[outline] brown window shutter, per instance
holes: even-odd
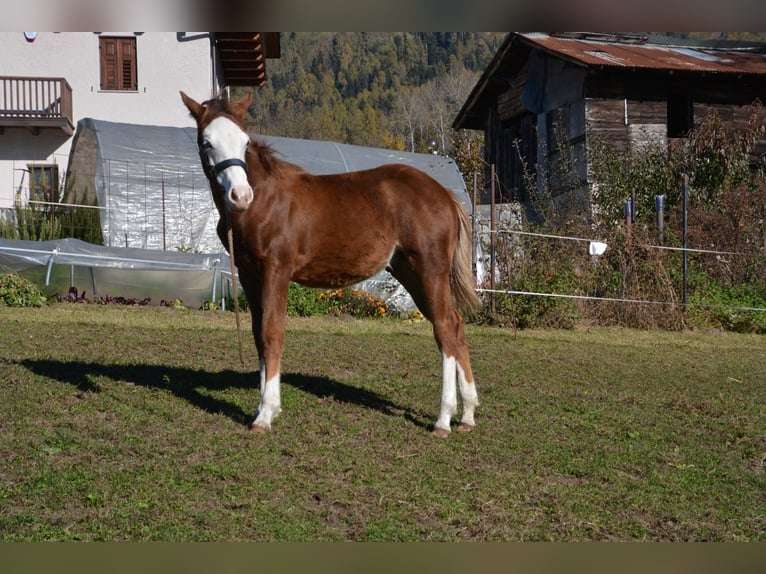
[[[136,38],[99,38],[101,78],[101,90],[137,90]]]
[[[114,90],[118,89],[117,75],[118,49],[116,40],[112,38],[100,38],[99,42],[101,74],[101,90]]]
[[[121,68],[120,89],[127,90],[137,90],[136,73],[136,61],[135,38],[128,39],[123,39],[120,43],[121,50],[120,59]]]

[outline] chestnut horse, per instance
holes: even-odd
[[[314,175],[277,157],[269,147],[248,136],[242,124],[253,93],[236,102],[224,96],[198,103],[181,91],[182,100],[197,123],[200,156],[220,217],[217,232],[226,249],[228,225],[233,233],[234,254],[239,277],[251,310],[253,334],[259,357],[261,396],[251,429],[260,432],[269,430],[273,420],[280,412],[280,371],[288,288],[291,280],[309,287],[337,288],[359,282],[386,268],[405,287],[424,316],[431,321],[436,342],[442,355],[443,374],[440,412],[432,433],[441,438],[449,436],[452,416],[457,412],[459,391],[463,409],[458,429],[468,431],[475,427],[474,414],[478,401],[461,314],[473,312],[479,305],[471,274],[471,237],[467,213],[452,193],[426,174],[407,165],[392,164],[366,170],[334,175]]]

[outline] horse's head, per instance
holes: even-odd
[[[249,137],[241,126],[252,97],[252,91],[235,103],[223,97],[198,103],[181,91],[181,98],[195,120],[198,128],[198,143],[201,162],[210,181],[213,192],[219,187],[223,190],[224,205],[228,211],[239,212],[247,209],[253,199],[253,191],[248,181],[245,155],[249,142]]]

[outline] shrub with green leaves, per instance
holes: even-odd
[[[346,314],[358,318],[383,318],[387,316],[388,311],[388,307],[386,303],[372,294],[362,289],[342,288],[336,290],[318,293],[318,298],[328,304],[333,312],[341,314]]]
[[[689,299],[692,304],[689,314],[690,320],[699,326],[711,325],[728,331],[748,333],[766,334],[766,311],[757,311],[753,309],[766,309],[766,284],[742,284],[730,286],[725,286],[714,280],[707,274],[703,272],[697,272],[692,275],[691,281],[694,291]]]
[[[314,289],[302,286],[292,281],[289,286],[288,295],[287,311],[288,315],[293,316],[306,317],[327,314],[330,310],[331,306],[328,301],[320,297],[321,291]]]
[[[46,302],[46,297],[34,283],[15,273],[11,273],[0,276],[0,305],[15,307],[38,307],[43,306]]]
[[[327,315],[333,315],[338,316],[345,315],[357,318],[376,318],[381,319],[390,316],[392,311],[383,299],[363,289],[355,288],[341,288],[333,290],[306,287],[292,281],[289,285],[287,301],[287,315],[294,317],[309,317]],[[241,311],[247,311],[249,306],[244,294],[240,289],[239,294],[239,306]],[[228,296],[225,307],[228,310],[234,311],[233,299]],[[203,308],[214,311],[218,306],[209,301],[204,303]],[[409,317],[417,317],[419,313],[402,314]]]
[[[287,309],[288,315],[306,317],[311,316],[333,314],[346,314],[358,318],[383,318],[387,316],[388,306],[384,301],[363,290],[357,289],[340,289],[328,291],[309,288],[291,282],[289,288]]]

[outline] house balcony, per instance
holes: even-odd
[[[72,109],[72,88],[64,78],[29,77],[0,76],[0,135],[8,128],[22,128],[37,136],[42,130],[60,130],[70,137],[74,132],[74,123]]]

